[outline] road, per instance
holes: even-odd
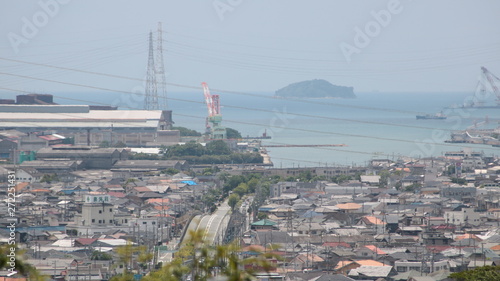
[[[244,230],[244,232],[248,231],[252,222],[252,217],[250,213],[248,211],[251,206],[253,202],[254,198],[253,196],[247,196],[245,200],[243,202],[240,207],[240,213],[246,216],[246,224]]]
[[[204,240],[206,240],[208,244],[214,245],[221,242],[229,220],[230,216],[229,214],[230,208],[227,202],[223,202],[213,214],[209,215],[204,215],[196,216],[190,223],[186,234],[183,241],[189,239],[189,230],[205,230]]]
[[[165,264],[169,262],[174,258],[172,254],[173,250],[178,248],[183,242],[188,240],[190,235],[190,230],[197,230],[204,229],[208,230],[205,233],[204,238],[209,244],[214,245],[222,242],[223,236],[228,224],[230,217],[230,208],[227,202],[223,202],[213,214],[199,215],[194,217],[188,226],[188,229],[182,241],[180,243],[175,237],[170,243],[169,248],[170,252],[159,255],[158,259]]]

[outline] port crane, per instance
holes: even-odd
[[[500,81],[500,79],[492,73],[485,67],[481,67],[481,71],[482,75],[478,83],[478,87],[475,96],[477,97],[477,101],[471,104],[472,107],[484,107],[484,101],[488,95],[487,92],[487,84],[489,84],[491,90],[496,97],[495,101],[497,105],[493,107],[500,107],[500,91],[496,85],[496,81]]]
[[[497,77],[487,69],[485,67],[481,67],[483,74],[486,78],[488,81],[490,85],[493,90],[494,94],[496,95],[496,99],[497,105],[500,105],[500,92],[498,88],[495,83],[495,79],[496,81],[500,81],[500,78]]]
[[[202,82],[201,85],[202,85],[205,101],[207,107],[208,113],[206,120],[206,133],[209,134],[211,139],[226,139],[227,137],[226,128],[221,125],[222,120],[222,116],[220,108],[220,99],[219,95],[211,94],[208,86],[206,82]]]

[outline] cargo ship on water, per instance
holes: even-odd
[[[442,113],[438,113],[434,114],[430,114],[420,115],[416,115],[416,119],[437,119],[442,120],[447,119],[447,116]]]

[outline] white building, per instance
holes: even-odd
[[[480,215],[481,214],[477,212],[472,208],[462,208],[461,210],[455,211],[448,211],[444,213],[444,217],[446,222],[446,224],[461,225],[466,225],[466,224],[470,225],[477,226],[481,223]]]
[[[395,265],[394,266],[397,272],[401,273],[403,272],[407,272],[411,270],[412,270],[420,272],[430,273],[441,270],[448,270],[450,266],[449,267],[449,263],[446,259],[441,261],[436,261],[432,262],[426,261],[427,262],[417,261],[395,261]]]
[[[134,147],[167,145],[179,143],[181,133],[177,130],[171,130],[172,124],[172,111],[168,110],[93,110],[89,105],[0,105],[0,130],[6,130],[13,129],[24,132],[51,131],[74,139],[74,145],[80,145],[97,146],[104,142],[111,144],[121,142],[128,146]]]
[[[37,169],[29,168],[19,168],[15,170],[16,181],[19,182],[28,182],[30,183],[39,182],[42,176],[43,175],[35,170]]]
[[[114,225],[114,219],[113,206],[110,202],[110,195],[94,193],[95,194],[91,194],[85,195],[84,199],[84,203],[82,207],[82,211],[81,215],[76,217],[76,221],[77,225],[86,226],[99,226]]]
[[[471,171],[475,169],[481,169],[486,167],[485,163],[484,162],[481,157],[472,157],[468,158],[464,158],[462,161],[462,169],[464,170]]]

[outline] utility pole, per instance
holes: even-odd
[[[482,242],[481,245],[483,260],[483,266],[485,266],[485,261],[486,259],[484,251],[484,242]]]
[[[473,238],[473,246],[474,244],[473,248],[475,253],[477,252],[475,244],[475,240]],[[476,268],[476,263],[477,257],[476,259],[476,254],[474,254],[474,268]]]
[[[55,260],[53,261],[54,265],[54,276],[56,276],[56,267],[57,261]]]
[[[163,243],[163,235],[165,223],[165,216],[164,203],[164,199],[162,196],[162,207],[161,205],[162,211],[162,215],[160,224],[161,228],[161,232],[160,245],[164,244]]]
[[[308,249],[307,250],[306,267],[307,268],[309,268],[310,249],[311,231],[311,224],[312,218],[312,214],[311,212],[309,219],[309,228],[308,233],[309,237],[307,245]]]

